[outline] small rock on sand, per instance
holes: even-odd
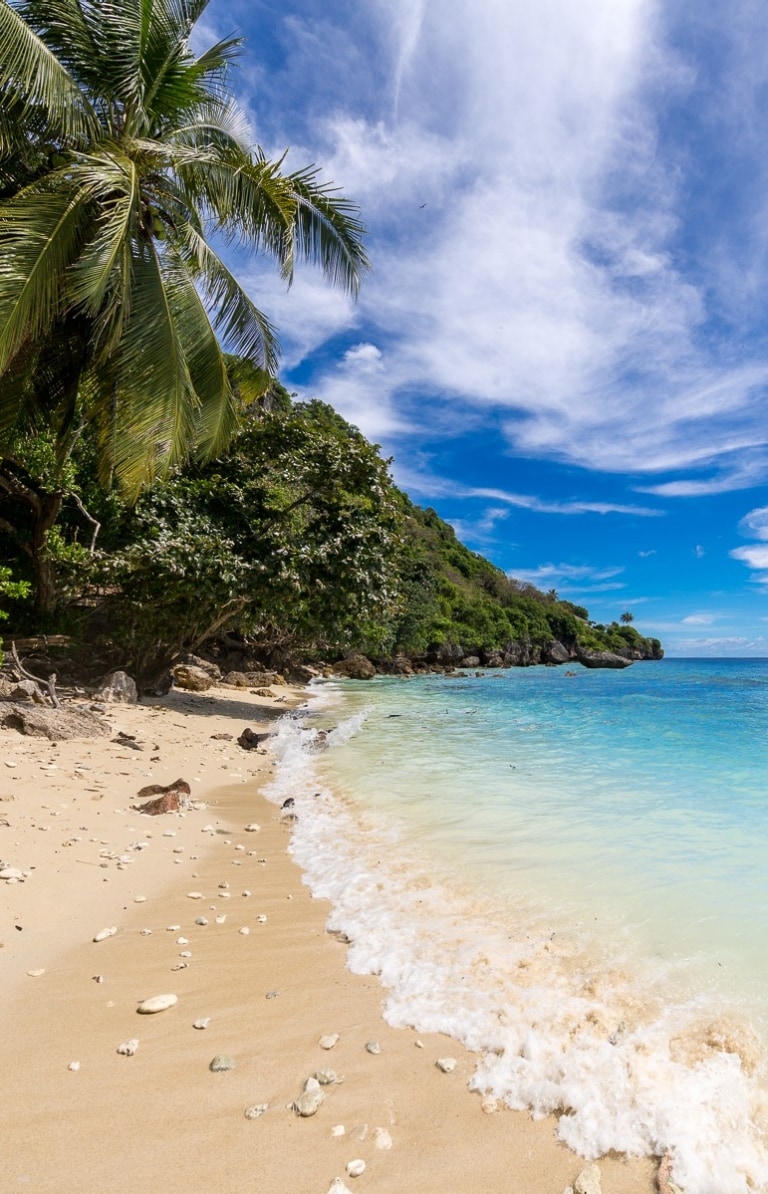
[[[95,934],[92,940],[96,943],[100,942],[110,937],[114,936],[117,932],[117,926],[107,928],[103,929]]]
[[[223,1072],[231,1070],[235,1068],[235,1062],[231,1056],[222,1054],[214,1056],[209,1065],[210,1072]]]
[[[197,1019],[193,1023],[193,1028],[199,1030],[203,1030],[207,1028],[210,1022],[210,1017],[205,1017]]]
[[[346,1166],[347,1175],[354,1178],[360,1176],[365,1172],[366,1164],[363,1159],[353,1159]]]
[[[439,1058],[435,1063],[438,1069],[439,1069],[444,1073],[449,1073],[455,1070],[457,1063],[456,1059],[448,1057],[444,1058]]]
[[[126,1056],[133,1056],[137,1051],[139,1044],[138,1039],[133,1038],[128,1041],[121,1044],[117,1048],[117,1053]]]
[[[601,1179],[600,1171],[597,1165],[591,1164],[581,1171],[574,1183],[574,1194],[602,1194]]]
[[[391,1150],[393,1144],[391,1135],[385,1128],[377,1127],[374,1134],[374,1144],[377,1150]]]
[[[318,1084],[315,1088],[305,1089],[294,1103],[294,1109],[297,1115],[305,1118],[314,1116],[325,1099],[325,1094]]]
[[[348,1187],[338,1178],[335,1178],[327,1194],[351,1194]]]
[[[247,1107],[244,1113],[246,1118],[250,1120],[256,1119],[265,1114],[268,1109],[268,1104],[257,1104]]]
[[[338,1042],[341,1036],[337,1033],[322,1036],[319,1040],[319,1046],[325,1050],[331,1050]]]
[[[68,1064],[68,1070],[72,1072],[76,1072],[80,1070],[80,1061],[73,1061]]]
[[[140,1014],[155,1014],[165,1010],[175,1005],[178,1001],[178,997],[174,994],[161,994],[144,1000],[139,1003],[136,1010]]]
[[[382,1050],[381,1045],[377,1041],[371,1040],[366,1043],[365,1049],[369,1054],[376,1055],[381,1054]]]

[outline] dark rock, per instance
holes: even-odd
[[[224,732],[211,735],[211,739],[214,740],[230,741],[234,738],[234,734]]]
[[[583,651],[579,651],[577,658],[579,662],[588,668],[597,668],[622,669],[631,666],[632,661],[609,651],[589,652]]]
[[[109,736],[112,730],[111,726],[102,718],[82,710],[58,709],[40,706],[7,703],[0,705],[0,726],[18,731],[24,735],[47,738],[53,742],[71,739]]]
[[[99,688],[94,695],[94,699],[107,702],[133,704],[137,703],[138,697],[136,682],[123,671],[117,670],[107,675],[101,683]]]
[[[207,671],[194,665],[178,664],[171,670],[175,686],[188,691],[197,692],[204,692],[211,688],[214,681]]]
[[[572,654],[565,645],[557,640],[552,640],[542,649],[542,658],[543,662],[555,664],[559,664],[567,662],[573,657]]]
[[[148,800],[144,805],[131,805],[133,810],[146,815],[156,816],[166,813],[182,811],[189,806],[189,799],[191,795],[191,789],[188,783],[182,779],[178,779],[172,785],[164,786],[155,784],[146,786],[139,791],[138,797],[142,798],[157,794],[156,798]]]
[[[481,662],[479,657],[474,655],[470,655],[461,660],[460,665],[463,668],[475,668],[479,667]]]
[[[332,665],[334,674],[341,677],[359,680],[368,680],[373,678],[375,674],[375,668],[371,661],[361,654],[354,653]]]
[[[245,750],[253,750],[258,748],[271,737],[271,733],[259,733],[249,728],[245,728],[237,740],[238,744]]]

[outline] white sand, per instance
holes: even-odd
[[[234,740],[244,727],[263,728],[303,694],[275,688],[282,702],[227,689],[199,695],[175,692],[151,704],[109,710],[115,730],[135,735],[146,749],[136,752],[105,739],[55,744],[0,729],[0,860],[31,872],[23,884],[0,883],[3,1070],[1,1090],[2,1154],[0,1189],[89,1194],[326,1194],[336,1176],[352,1190],[388,1194],[561,1194],[586,1164],[554,1140],[554,1123],[503,1110],[488,1115],[466,1087],[473,1059],[449,1038],[424,1036],[388,1028],[381,1019],[382,992],[376,980],[352,976],[345,967],[345,947],[324,932],[327,905],[311,898],[286,850],[289,829],[257,790],[273,768],[268,755],[243,751]],[[184,778],[207,809],[149,818],[129,810],[141,786]],[[651,1161],[601,1160],[602,1194],[649,1194],[657,1188]],[[313,1118],[299,1119],[289,1107],[310,1075],[326,1066],[343,1076]],[[137,1015],[138,1001],[164,992],[178,995],[177,1005],[154,1016]],[[212,1074],[208,1065],[217,1053],[233,1057],[235,1070]],[[362,1177],[348,1177],[344,1166],[358,1157],[367,1163]],[[457,1058],[456,1071],[444,1075],[434,1062],[445,1055]],[[134,1037],[140,1042],[135,1056],[118,1055],[116,1048]],[[262,1117],[249,1121],[243,1111],[254,1103],[269,1105]],[[341,1038],[328,1053],[316,1042],[332,1032]],[[392,1149],[377,1148],[377,1128],[390,1134]],[[117,933],[96,944],[93,935],[114,925]],[[365,1052],[369,1040],[380,1042],[381,1055]],[[211,1017],[205,1031],[192,1027],[200,1017]],[[211,738],[224,731],[235,735],[229,743]]]

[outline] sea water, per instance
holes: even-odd
[[[313,892],[332,901],[330,927],[348,934],[350,968],[381,976],[388,1022],[452,1036],[478,1054],[472,1088],[514,1107],[557,1116],[560,1139],[588,1158],[613,1149],[635,1155],[672,1155],[674,1178],[687,1194],[743,1194],[768,1187],[768,660],[667,660],[635,664],[624,671],[540,668],[319,685],[307,715],[285,719],[277,737],[278,772],[269,794],[277,803],[292,795],[298,812],[291,847]]]

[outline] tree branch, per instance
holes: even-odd
[[[84,517],[93,525],[94,529],[89,550],[89,554],[93,556],[95,549],[96,541],[101,527],[101,523],[91,515],[84,505],[78,494],[72,491],[69,495],[73,500]]]
[[[56,693],[55,686],[56,674],[52,673],[48,680],[44,680],[35,676],[24,668],[20,660],[16,646],[15,641],[11,641],[11,656],[22,677],[46,688],[50,699],[55,708],[61,708],[61,704]]]

